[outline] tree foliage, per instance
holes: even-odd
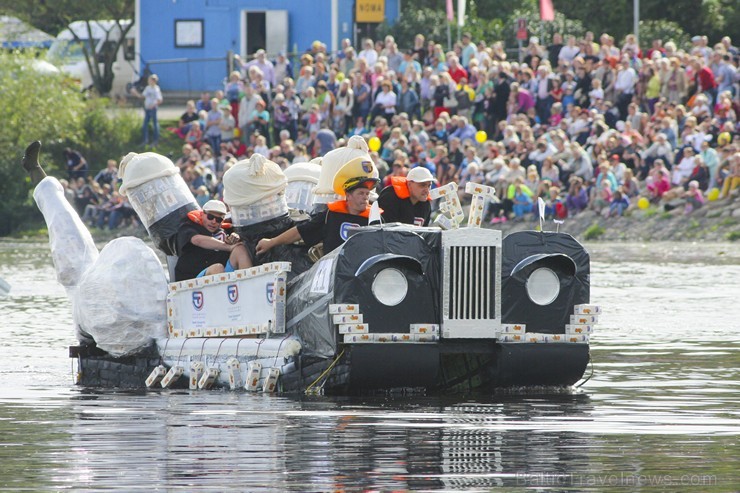
[[[602,0],[580,0],[576,1],[554,0],[556,19],[554,23],[545,23],[544,29],[531,23],[539,20],[539,2],[535,0],[524,0],[517,2],[506,0],[468,0],[468,23],[472,25],[477,21],[474,17],[486,20],[496,20],[503,23],[505,38],[497,38],[495,31],[479,38],[489,40],[505,39],[510,47],[514,41],[513,24],[522,11],[530,21],[530,34],[543,36],[549,41],[549,34],[557,30],[569,34],[579,34],[567,29],[569,25],[558,27],[559,18],[581,23],[582,29],[593,31],[597,37],[602,33],[610,33],[619,43],[633,30],[633,0],[613,0],[607,3]],[[665,22],[673,22],[680,31],[689,35],[704,34],[709,36],[711,44],[718,42],[722,36],[729,35],[736,43],[740,38],[740,4],[735,0],[676,0],[669,2],[662,0],[640,0],[640,13],[641,25],[658,26]],[[444,23],[445,0],[407,0],[402,3],[402,18],[422,9],[438,12]],[[642,47],[649,47],[652,38],[641,38]],[[421,26],[428,30],[436,25]]]
[[[38,139],[48,142],[58,142],[61,136],[74,140],[82,137],[81,122],[86,108],[77,90],[66,83],[62,76],[53,74],[41,75],[33,69],[33,59],[23,55],[2,53],[0,59],[0,106],[3,110],[4,129],[0,134],[0,196],[4,198],[0,203],[0,234],[6,234],[15,227],[22,212],[28,212],[28,192],[25,172],[20,166],[24,145]]]
[[[34,59],[26,54],[1,52],[0,58],[0,106],[3,116],[4,127],[0,135],[0,195],[3,199],[0,203],[0,236],[6,235],[25,223],[37,213],[29,194],[30,188],[26,174],[20,165],[25,146],[35,140],[42,140],[42,163],[49,174],[66,178],[61,154],[64,147],[68,146],[81,150],[86,157],[92,169],[101,169],[109,158],[120,160],[121,156],[130,150],[131,142],[139,142],[141,122],[139,114],[128,112],[110,112],[106,98],[85,100],[76,88],[62,74],[43,74],[34,69]]]
[[[133,28],[133,22],[122,26],[121,21],[134,18],[135,0],[55,0],[51,3],[47,0],[25,0],[21,2],[14,0],[0,0],[0,11],[12,14],[30,23],[39,28],[56,34],[74,21],[81,20],[87,22],[87,33],[91,32],[90,21],[106,19],[114,20],[116,27],[110,29],[105,38],[113,43],[109,49],[98,51],[90,36],[82,45],[87,64],[91,74],[95,91],[100,95],[105,95],[110,92],[114,78],[113,65],[116,59],[116,55],[128,32]],[[110,32],[117,28],[122,35],[111,37]],[[84,41],[73,31],[74,38],[79,42]]]
[[[664,44],[669,41],[673,41],[679,49],[690,50],[691,44],[689,35],[685,33],[677,23],[670,21],[663,20],[661,21],[641,21],[639,28],[639,35],[641,42],[642,48],[649,48],[651,41],[659,38]]]
[[[419,8],[405,11],[395,24],[391,26],[385,22],[381,24],[376,32],[376,36],[380,39],[389,34],[393,35],[399,47],[407,48],[413,46],[415,36],[420,33],[424,34],[427,40],[432,40],[445,46],[447,20],[444,11],[430,9],[428,8]]]

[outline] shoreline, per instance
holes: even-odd
[[[570,234],[580,241],[593,242],[630,242],[663,241],[691,242],[699,240],[710,242],[725,242],[730,243],[740,240],[740,200],[735,196],[726,199],[710,202],[688,214],[684,214],[682,206],[670,212],[665,212],[662,206],[652,206],[644,211],[634,207],[629,209],[624,216],[606,218],[589,209],[575,216],[567,218],[560,227],[560,231]],[[518,231],[539,228],[539,222],[533,219],[522,221],[512,221],[484,226],[489,228],[500,229],[505,235]],[[555,231],[557,226],[552,220],[547,220],[544,225],[545,231]]]
[[[661,206],[652,206],[644,211],[632,206],[623,216],[606,218],[589,209],[573,217],[567,218],[560,228],[561,232],[569,233],[581,242],[635,242],[656,241],[732,243],[740,240],[740,199],[736,196],[708,203],[689,214],[684,214],[682,206],[670,212],[665,212]],[[96,243],[104,243],[121,236],[134,236],[147,240],[148,236],[143,227],[128,227],[114,231],[92,229],[91,233]],[[514,232],[539,228],[539,222],[533,218],[522,221],[510,221],[493,225],[486,223],[483,227],[501,230],[505,236]],[[25,242],[48,241],[47,231],[45,227],[36,229],[21,231],[13,235],[0,238],[0,242]],[[547,220],[544,224],[545,231],[556,231],[557,225],[551,220]]]

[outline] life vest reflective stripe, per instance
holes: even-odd
[[[408,189],[407,181],[406,177],[397,176],[393,176],[391,179],[391,184],[395,193],[397,197],[401,199],[405,199],[410,197],[410,193]]]

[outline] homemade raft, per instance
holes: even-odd
[[[236,272],[170,283],[155,253],[138,238],[118,238],[98,252],[87,230],[65,200],[62,187],[51,177],[38,184],[33,196],[46,217],[57,275],[70,296],[79,344],[70,348],[70,356],[77,360],[77,383],[86,386],[208,389],[214,387],[251,391],[352,393],[399,389],[432,392],[488,391],[497,387],[572,385],[582,378],[589,361],[589,340],[601,309],[589,302],[589,254],[572,236],[562,233],[525,231],[503,237],[500,231],[480,228],[485,199],[495,198],[491,188],[469,183],[465,191],[473,196],[466,228],[461,226],[465,218],[454,183],[432,190],[431,199],[441,201],[435,227],[422,228],[399,224],[346,228],[346,243],[312,263],[301,245],[284,251],[288,257]],[[157,245],[168,255],[175,254],[173,238],[186,211],[197,207],[182,187],[169,159],[146,152],[123,159],[123,189]],[[284,231],[293,221],[287,213],[285,191],[291,184],[271,162],[256,158],[236,164],[224,178],[225,185],[239,184],[239,191],[262,190],[264,194],[242,193],[232,211],[246,234],[253,227],[275,232]],[[323,180],[298,172],[295,192]],[[309,195],[291,193],[291,202],[309,206]],[[321,174],[336,167],[330,153],[324,156]],[[364,153],[359,142],[357,148],[341,149],[342,153]],[[247,217],[267,218],[254,224]],[[324,205],[313,197],[314,208]]]

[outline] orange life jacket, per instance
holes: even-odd
[[[410,193],[408,187],[408,181],[406,177],[398,176],[391,176],[391,185],[396,195],[400,199],[406,199],[410,197]],[[431,197],[428,196],[426,200],[431,201]]]
[[[397,197],[401,199],[405,199],[410,197],[410,193],[408,189],[407,181],[407,177],[397,176],[392,176],[391,179],[391,185]]]
[[[328,209],[333,212],[340,213],[348,214],[352,214],[349,210],[346,200],[339,200],[328,204]],[[368,205],[364,211],[357,215],[368,219],[371,207]],[[382,209],[380,212],[382,213]]]
[[[188,212],[187,216],[189,220],[199,225],[203,226],[203,221],[206,213],[201,210],[194,210],[189,212]],[[233,225],[230,223],[222,220],[221,227],[223,229],[230,229]]]

